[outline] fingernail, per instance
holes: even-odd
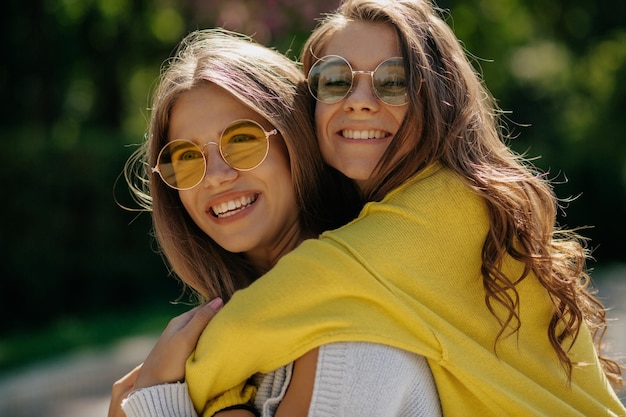
[[[215,310],[219,310],[224,305],[222,299],[218,297],[212,300],[208,303],[208,306]]]

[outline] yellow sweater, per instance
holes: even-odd
[[[186,376],[191,396],[198,413],[208,416],[227,405],[245,402],[254,392],[244,381],[256,372],[269,372],[294,360],[315,347],[335,341],[367,341],[389,345],[426,356],[432,370],[445,416],[626,416],[626,410],[619,401],[600,368],[589,333],[584,327],[571,352],[572,360],[588,364],[574,368],[571,386],[549,342],[546,330],[552,314],[552,305],[545,290],[532,274],[519,285],[521,325],[520,332],[493,345],[501,325],[487,309],[480,271],[482,246],[489,227],[485,201],[475,194],[450,170],[434,165],[377,203],[368,203],[358,218],[340,229],[324,233],[320,239],[306,241],[250,287],[237,293],[208,326],[187,364]],[[521,265],[508,258],[503,268],[509,276],[519,277]]]

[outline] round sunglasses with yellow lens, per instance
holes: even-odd
[[[375,94],[384,103],[394,106],[406,105],[408,101],[404,61],[402,57],[392,57],[382,62],[372,71],[355,71],[344,57],[333,55],[329,55],[321,58],[311,67],[307,79],[308,89],[315,99],[325,104],[333,104],[342,100],[352,91],[355,76],[361,74],[369,75],[372,79],[372,87]]]
[[[161,150],[158,156],[156,166],[152,168],[152,173],[158,173],[164,182],[172,188],[179,190],[185,190],[193,188],[202,181],[206,173],[208,163],[204,149],[209,145],[217,145],[221,156],[226,163],[233,168],[240,171],[247,171],[258,167],[265,159],[269,151],[269,137],[278,133],[276,129],[266,132],[261,125],[254,121],[245,119],[233,121],[220,135],[219,142],[208,142],[201,146],[189,140],[179,139],[168,142]]]

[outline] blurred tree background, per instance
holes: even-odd
[[[150,234],[150,215],[125,211],[117,205],[114,195],[125,204],[131,204],[124,182],[115,184],[127,158],[144,136],[148,114],[148,97],[163,61],[170,56],[179,40],[193,29],[220,26],[252,35],[259,41],[295,58],[319,15],[336,7],[338,0],[42,0],[22,1],[8,0],[0,17],[0,45],[5,57],[0,68],[0,86],[2,93],[0,170],[4,195],[0,209],[0,311],[5,318],[0,325],[0,337],[20,329],[38,329],[61,318],[137,308],[178,299],[182,288],[168,273]],[[518,136],[510,142],[516,151],[539,157],[534,163],[560,182],[555,191],[562,198],[578,195],[558,222],[569,227],[595,226],[582,232],[589,237],[598,264],[623,261],[621,236],[626,235],[626,143],[624,139],[626,99],[626,26],[623,0],[592,2],[584,0],[441,0],[438,5],[448,11],[448,22],[476,59],[476,66],[509,118],[511,131]]]

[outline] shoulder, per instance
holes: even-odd
[[[385,198],[378,203],[370,203],[366,207],[371,206],[375,209],[378,205],[405,207],[412,210],[425,211],[433,210],[437,212],[443,209],[456,208],[458,203],[467,204],[471,200],[480,201],[481,199],[463,176],[438,163],[426,168],[389,193]]]
[[[460,218],[477,218],[482,219],[486,213],[485,199],[477,193],[463,176],[440,164],[434,164],[420,172],[392,191],[380,201],[367,203],[356,219],[344,226],[333,231],[325,232],[322,237],[341,235],[347,233],[352,233],[354,229],[361,230],[367,227],[382,227],[386,228],[397,224],[424,227],[437,227]]]
[[[409,255],[417,260],[415,251],[419,251],[422,263],[425,255],[438,254],[458,246],[461,241],[464,246],[481,247],[489,227],[489,219],[487,205],[485,199],[472,189],[462,176],[440,165],[433,165],[418,174],[390,193],[381,202],[370,202],[365,206],[357,219],[340,228],[322,234],[319,245],[325,244],[335,244],[344,248],[351,254],[370,264],[396,262],[394,258],[406,259]]]

